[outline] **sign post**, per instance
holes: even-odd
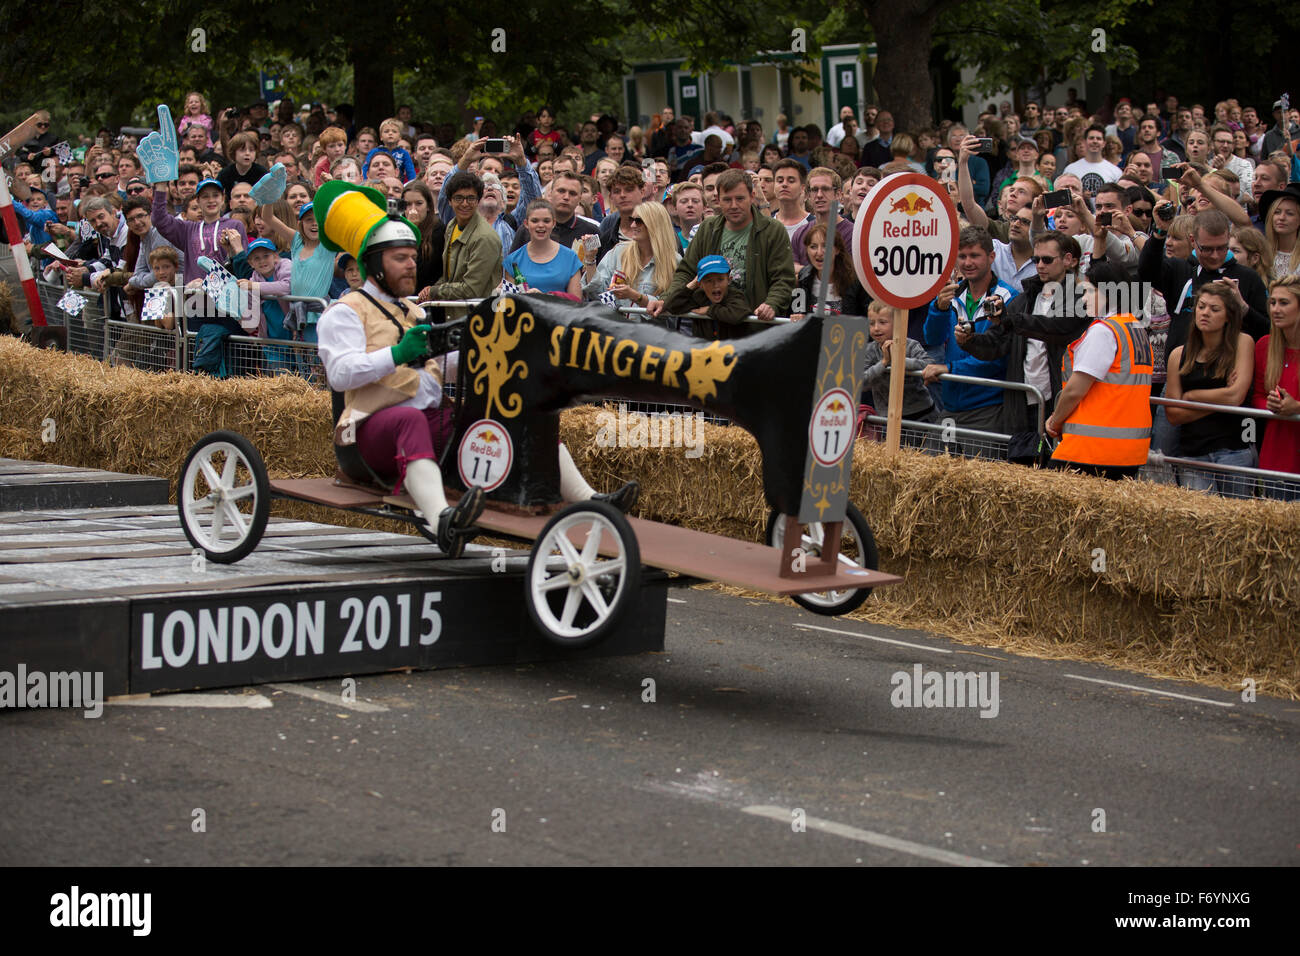
[[[917,173],[898,173],[882,179],[867,196],[855,223],[852,256],[858,278],[874,298],[894,307],[893,337],[890,346],[890,388],[886,442],[890,452],[899,450],[905,372],[908,310],[931,301],[947,281],[957,251],[958,219],[956,208],[946,191],[933,178]]]

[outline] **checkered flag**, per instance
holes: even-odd
[[[79,230],[81,239],[88,239],[95,235],[95,229],[88,220],[83,219],[79,221]]]
[[[61,165],[67,165],[71,161],[73,156],[72,149],[66,141],[54,145],[52,148],[58,160]]]
[[[70,316],[77,317],[89,302],[87,298],[70,289],[57,301],[57,307]]]
[[[145,290],[145,298],[141,317],[143,322],[157,322],[165,317],[171,288],[159,285]]]
[[[598,295],[598,301],[611,308],[617,308],[617,299],[611,291],[607,290]]]
[[[514,295],[523,294],[525,290],[510,280],[503,279],[499,293],[501,295]]]

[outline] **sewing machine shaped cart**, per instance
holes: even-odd
[[[840,615],[861,605],[873,588],[902,580],[877,570],[877,552],[869,525],[847,496],[866,329],[862,318],[818,315],[724,342],[696,338],[653,324],[631,323],[600,303],[577,304],[545,295],[513,295],[484,300],[464,319],[434,327],[429,339],[433,354],[459,351],[454,435],[439,461],[449,499],[473,484],[484,487],[488,503],[476,526],[499,537],[531,543],[524,593],[531,619],[545,636],[563,647],[587,646],[609,634],[634,599],[643,565],[670,571],[683,583],[710,580],[784,596],[819,614]],[[587,501],[564,505],[559,494],[559,412],[576,400],[593,396],[681,404],[724,417],[752,433],[762,450],[764,491],[770,511],[765,545],[627,516],[605,502]],[[426,537],[432,537],[410,498],[383,486],[350,446],[335,446],[340,473],[334,478],[270,480],[257,448],[236,432],[215,432],[195,443],[180,471],[178,507],[186,536],[209,560],[231,564],[253,551],[265,530],[272,498],[295,500],[412,523]],[[341,413],[341,396],[334,392],[334,420]]]

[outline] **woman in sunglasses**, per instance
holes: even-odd
[[[607,290],[623,304],[645,308],[651,316],[657,315],[663,309],[663,298],[671,284],[680,254],[675,232],[667,210],[661,203],[647,202],[636,205],[623,229],[631,238],[618,244],[604,256],[597,267],[594,278],[582,287],[585,298],[594,299]]]

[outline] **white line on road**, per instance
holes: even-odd
[[[1065,673],[1064,677],[1085,681],[1156,695],[1169,697],[1225,707],[1234,707],[1235,703],[1219,701],[1187,695],[1180,694],[1158,689],[1148,688]]]
[[[941,648],[927,646],[866,634],[830,628],[822,626],[802,624],[794,624],[797,628],[818,630],[838,634],[866,639],[943,654],[952,654],[953,651]]]
[[[688,602],[682,599],[678,599],[669,597],[667,600],[670,603],[684,604]]]
[[[339,707],[347,708],[365,713],[387,712],[388,708],[384,705],[369,703],[362,701],[345,701],[339,692],[328,692],[297,684],[273,683],[266,686]]]
[[[219,708],[263,709],[273,707],[272,701],[260,694],[210,694],[178,693],[147,697],[106,701],[109,705],[130,706]]]
[[[814,817],[808,816],[805,820],[807,827],[834,835],[895,851],[955,866],[972,867],[1003,867],[1003,864],[957,853]],[[742,812],[775,820],[789,826],[792,819],[792,810],[778,806],[758,805],[741,808]]]

